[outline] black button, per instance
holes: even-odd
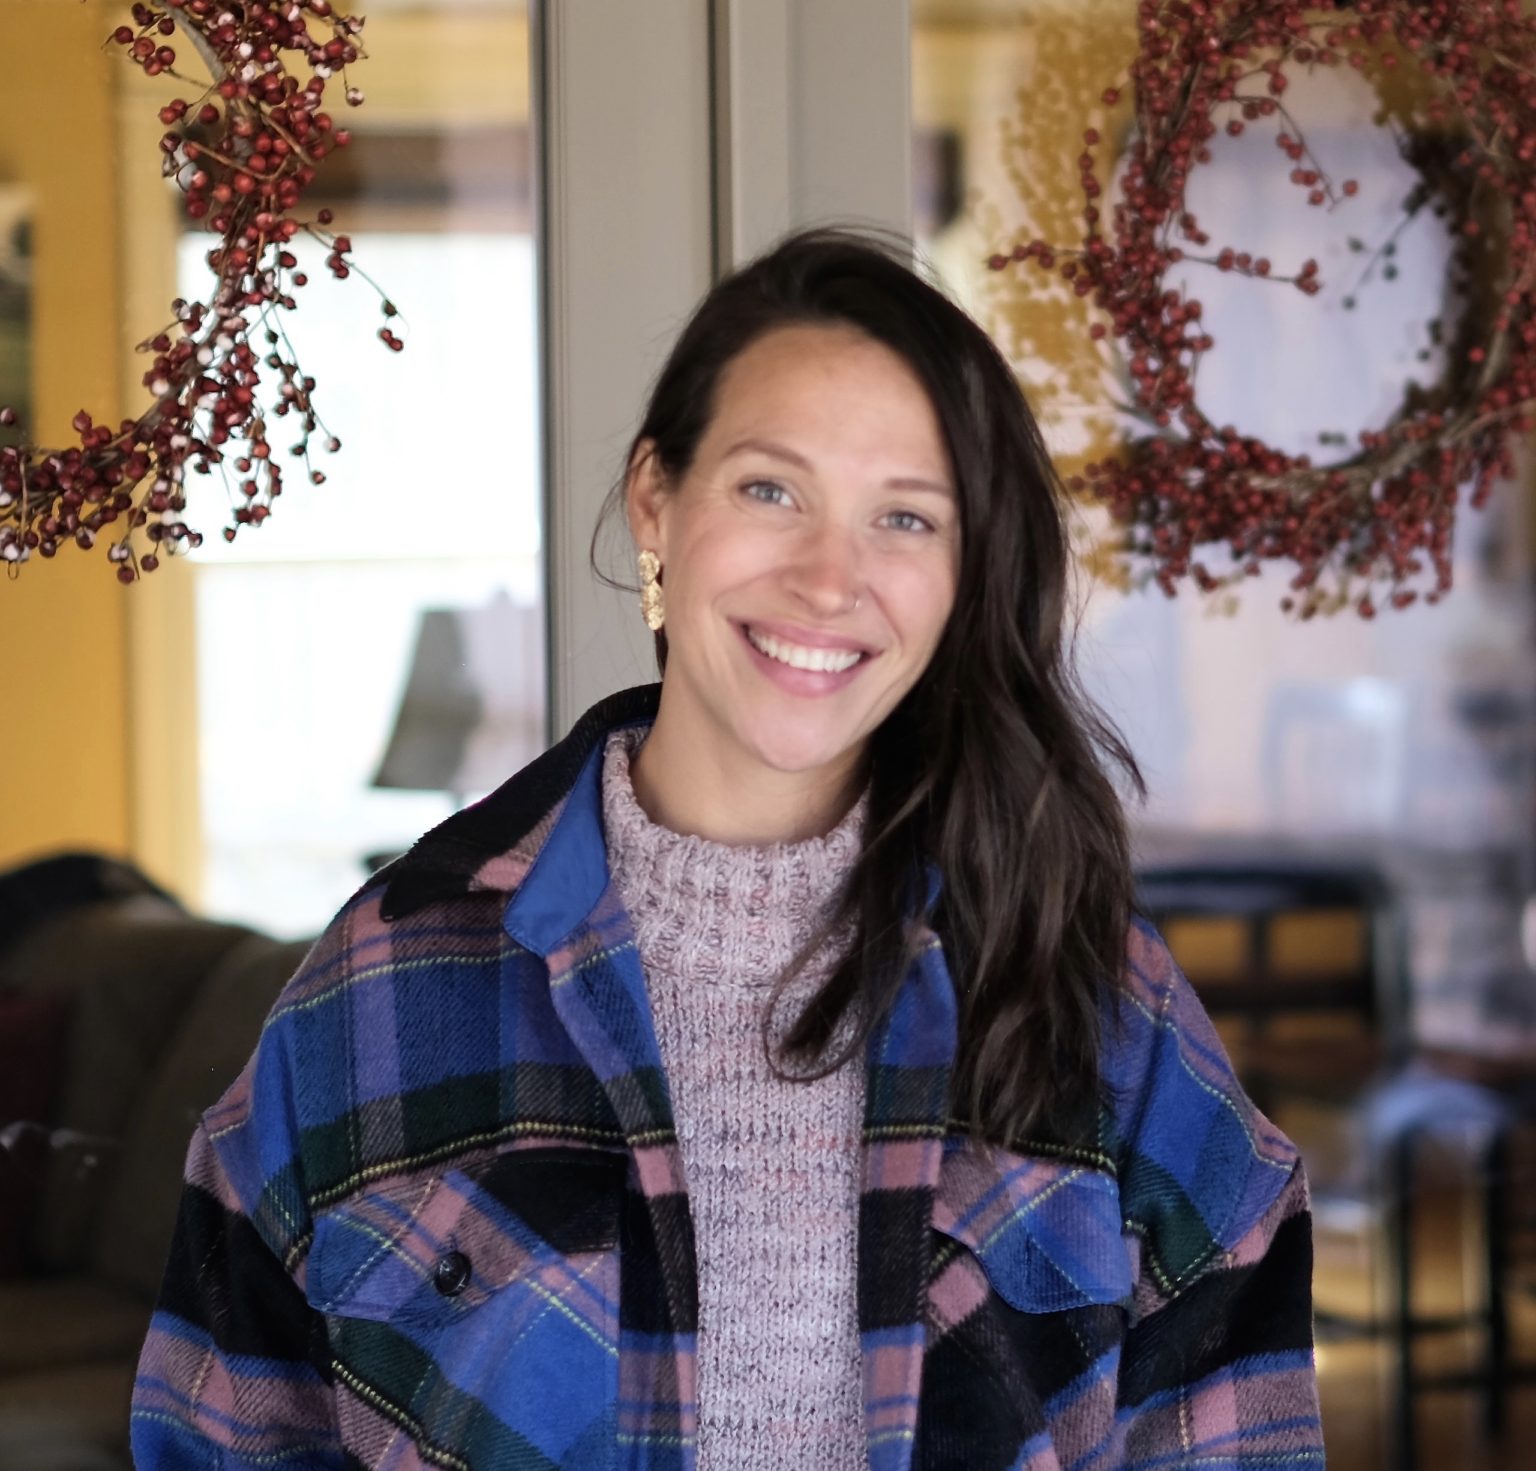
[[[463,1252],[451,1251],[442,1256],[436,1264],[433,1276],[433,1284],[439,1293],[447,1297],[455,1296],[462,1292],[469,1282],[472,1270],[469,1258]]]

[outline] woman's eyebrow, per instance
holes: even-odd
[[[941,482],[919,477],[893,477],[885,482],[887,488],[931,493],[951,500],[955,499],[954,489],[946,482]]]
[[[721,458],[729,458],[741,453],[755,452],[779,459],[810,473],[815,468],[805,457],[783,445],[764,439],[749,437],[734,443]],[[886,488],[929,492],[954,500],[954,490],[948,483],[920,477],[898,476],[885,481]]]
[[[748,437],[735,443],[725,453],[724,459],[746,452],[754,452],[781,459],[809,472],[813,467],[805,457],[786,447],[771,441],[752,437]]]

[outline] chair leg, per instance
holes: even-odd
[[[1484,1419],[1487,1432],[1492,1436],[1501,1434],[1506,1420],[1508,1376],[1508,1327],[1506,1297],[1506,1211],[1505,1184],[1508,1176],[1509,1148],[1508,1131],[1501,1126],[1492,1133],[1486,1156],[1486,1174],[1484,1182],[1485,1308]]]
[[[1388,1247],[1394,1290],[1392,1329],[1393,1367],[1391,1412],[1389,1418],[1389,1465],[1400,1471],[1416,1471],[1416,1444],[1413,1395],[1413,1258],[1412,1203],[1414,1136],[1411,1131],[1395,1142],[1390,1154],[1390,1177],[1388,1205]]]

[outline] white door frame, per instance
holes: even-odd
[[[681,325],[713,280],[795,226],[831,219],[908,231],[910,218],[910,0],[534,0],[532,46],[538,159],[545,549],[550,677],[550,740],[559,739],[589,706],[608,692],[656,678],[652,647],[634,599],[601,586],[589,571],[588,550],[599,507],[617,477],[648,386]],[[632,577],[626,528],[616,519],[604,566]]]

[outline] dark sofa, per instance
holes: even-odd
[[[195,1120],[236,1076],[254,1046],[265,1013],[306,952],[307,942],[280,942],[245,928],[198,918],[123,865],[86,855],[67,855],[0,875],[0,1467],[5,1471],[102,1471],[127,1466],[128,1403],[134,1367],[156,1295],[175,1217],[182,1166]]]

